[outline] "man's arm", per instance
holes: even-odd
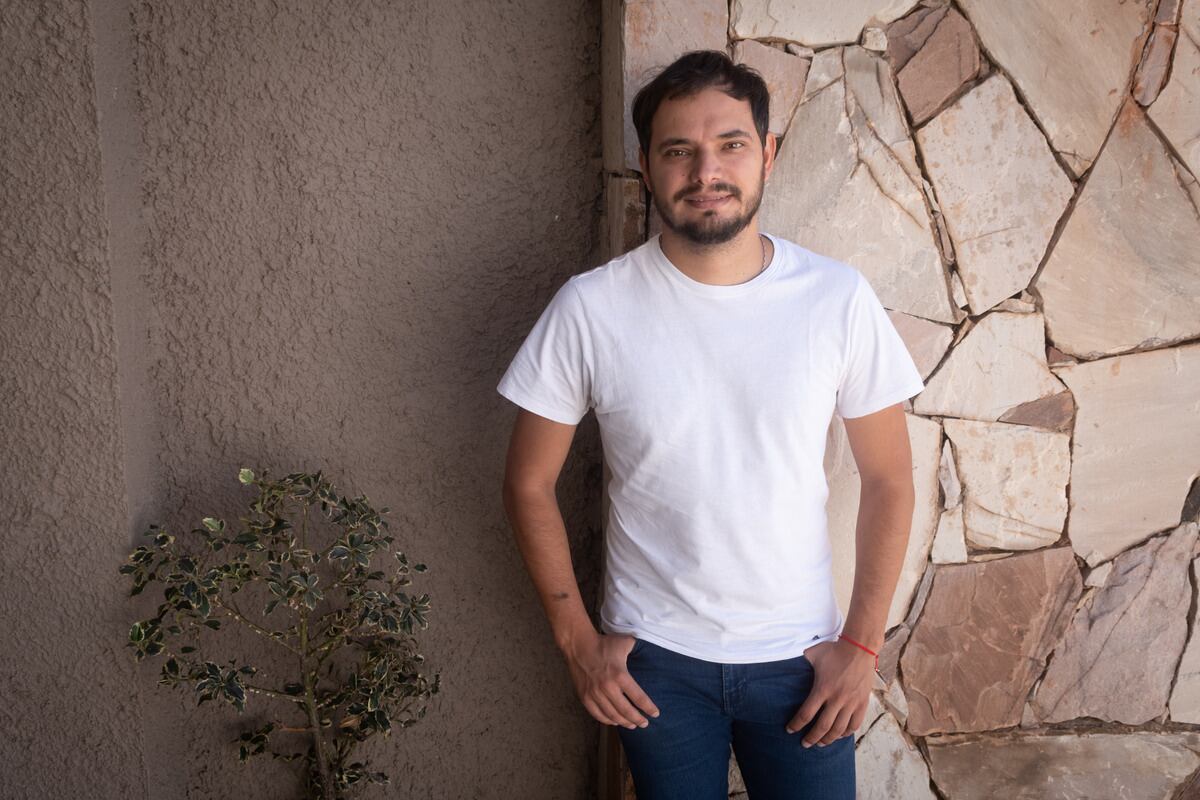
[[[601,723],[632,728],[648,726],[645,716],[658,717],[656,705],[627,672],[626,660],[635,640],[628,635],[601,635],[592,624],[581,599],[571,560],[567,535],[555,493],[556,483],[577,426],[560,423],[522,409],[518,413],[509,447],[503,493],[505,507],[523,556],[553,630],[555,641],[565,657],[577,694],[589,713]]]
[[[860,502],[856,528],[856,567],[851,603],[842,631],[846,636],[878,654],[883,643],[886,621],[907,548],[915,499],[912,481],[911,451],[903,405],[898,403],[868,415],[843,420],[861,480]],[[813,689],[786,728],[793,733],[812,723],[802,740],[804,746],[829,744],[858,730],[865,715],[874,675],[875,657],[846,640],[822,642],[806,650],[815,672]]]
[[[555,488],[577,426],[559,423],[520,408],[513,430],[507,456],[503,493],[504,505],[522,554],[550,623],[556,643],[564,652],[581,633],[596,633],[581,598],[571,560],[567,534],[557,501]]]
[[[915,503],[909,438],[902,404],[896,404],[875,413],[843,421],[861,481],[859,509],[856,526],[856,551],[855,574],[852,596],[843,631],[849,637],[878,653],[883,644],[887,619],[907,549]]]

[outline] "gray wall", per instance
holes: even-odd
[[[344,490],[388,507],[400,547],[431,568],[414,585],[432,597],[431,627],[419,635],[429,668],[443,679],[425,720],[364,751],[393,781],[367,796],[567,798],[592,796],[599,728],[578,703],[503,515],[500,494],[504,452],[515,408],[493,391],[499,375],[549,297],[566,277],[600,262],[599,10],[591,0],[322,3],[145,3],[0,0],[0,175],[0,327],[2,426],[6,453],[0,582],[4,797],[293,797],[291,767],[266,761],[240,770],[230,741],[243,724],[267,718],[262,700],[243,717],[156,686],[157,661],[136,665],[123,643],[130,620],[152,612],[155,597],[129,599],[119,568],[137,535],[152,522],[187,530],[210,513],[233,517],[245,510],[237,469],[323,470]],[[588,416],[559,488],[586,599],[596,602],[599,545],[599,438]]]

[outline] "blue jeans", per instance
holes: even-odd
[[[855,740],[852,732],[827,745],[806,748],[800,743],[817,718],[796,733],[788,734],[785,728],[811,691],[815,675],[811,662],[804,655],[784,660],[744,664],[723,664],[694,658],[638,638],[627,658],[627,671],[661,711],[658,719],[647,716],[647,728],[617,727],[639,800],[727,800],[730,751],[731,747],[751,800],[852,800],[855,796]]]

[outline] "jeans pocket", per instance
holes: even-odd
[[[627,655],[627,659],[635,656],[643,649],[647,642],[639,638],[635,638],[635,642],[631,650]]]

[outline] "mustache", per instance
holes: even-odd
[[[735,187],[723,184],[718,184],[707,188],[708,189],[701,188],[689,190],[677,196],[677,200],[685,199],[694,195],[698,195],[704,193],[717,193],[728,194],[735,198],[741,198],[741,192]]]

